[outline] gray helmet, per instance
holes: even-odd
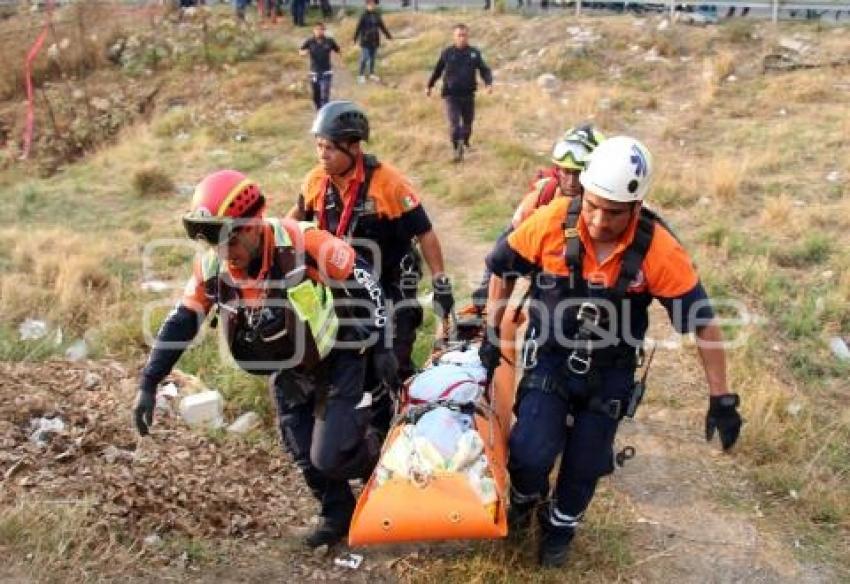
[[[349,101],[331,101],[324,105],[317,113],[311,129],[312,134],[337,142],[369,141],[369,124],[367,116],[357,105]]]

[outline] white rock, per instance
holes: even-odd
[[[556,91],[560,83],[557,77],[550,73],[543,73],[537,79],[537,85],[546,91]]]
[[[227,431],[232,433],[241,434],[248,432],[260,424],[260,418],[258,414],[254,412],[246,412],[237,418],[233,423],[228,426]]]
[[[181,401],[179,409],[181,415],[186,422],[191,425],[208,425],[216,428],[223,425],[223,398],[219,391],[211,390],[184,397]]]
[[[801,403],[797,402],[790,402],[786,408],[786,412],[790,415],[794,417],[798,416],[802,410],[803,407]]]
[[[48,329],[45,321],[34,319],[26,319],[18,328],[21,340],[37,340],[43,338],[47,333]]]

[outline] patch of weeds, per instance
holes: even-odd
[[[170,176],[161,169],[157,167],[147,167],[137,170],[134,174],[132,180],[133,189],[136,195],[143,198],[148,197],[165,195],[174,192],[175,186]]]
[[[821,264],[828,260],[834,249],[834,244],[832,238],[825,234],[821,233],[811,233],[801,242],[789,248],[777,251],[774,256],[776,261],[780,266],[785,267],[803,268],[808,266]]]

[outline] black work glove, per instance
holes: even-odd
[[[435,277],[432,281],[433,293],[433,310],[439,319],[444,319],[450,315],[454,304],[454,300],[451,282],[446,274]]]
[[[726,394],[718,396],[711,396],[705,424],[706,440],[711,441],[717,429],[723,449],[728,450],[734,445],[738,438],[743,421],[737,410],[740,400],[738,394]]]
[[[393,389],[398,383],[398,373],[399,365],[398,360],[392,349],[381,347],[374,350],[372,354],[372,363],[375,375],[378,381],[385,383]]]
[[[492,339],[499,343],[499,333],[498,329],[491,328],[487,328],[486,333],[479,348],[479,358],[483,366],[487,371],[488,379],[492,378],[493,373],[500,363],[501,357],[501,350],[497,344],[493,344]]]
[[[152,424],[154,411],[156,402],[156,390],[140,389],[138,393],[134,410],[134,417],[136,428],[141,436],[145,436],[149,434],[149,429]]]

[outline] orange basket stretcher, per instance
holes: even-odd
[[[503,359],[491,382],[474,405],[474,427],[481,439],[488,466],[488,472],[495,484],[496,497],[494,502],[485,505],[464,472],[438,470],[427,476],[394,476],[382,482],[378,480],[376,469],[358,499],[349,532],[349,544],[353,546],[460,539],[492,539],[505,537],[508,531],[506,516],[508,480],[507,471],[507,442],[512,421],[515,386],[515,336],[516,324],[502,328]],[[382,461],[403,430],[405,414],[415,405],[404,399],[399,416],[389,433],[381,457]],[[461,348],[477,352],[478,342],[465,341]],[[432,357],[432,363],[438,362],[441,352]],[[406,385],[405,394],[409,390],[410,380]]]

